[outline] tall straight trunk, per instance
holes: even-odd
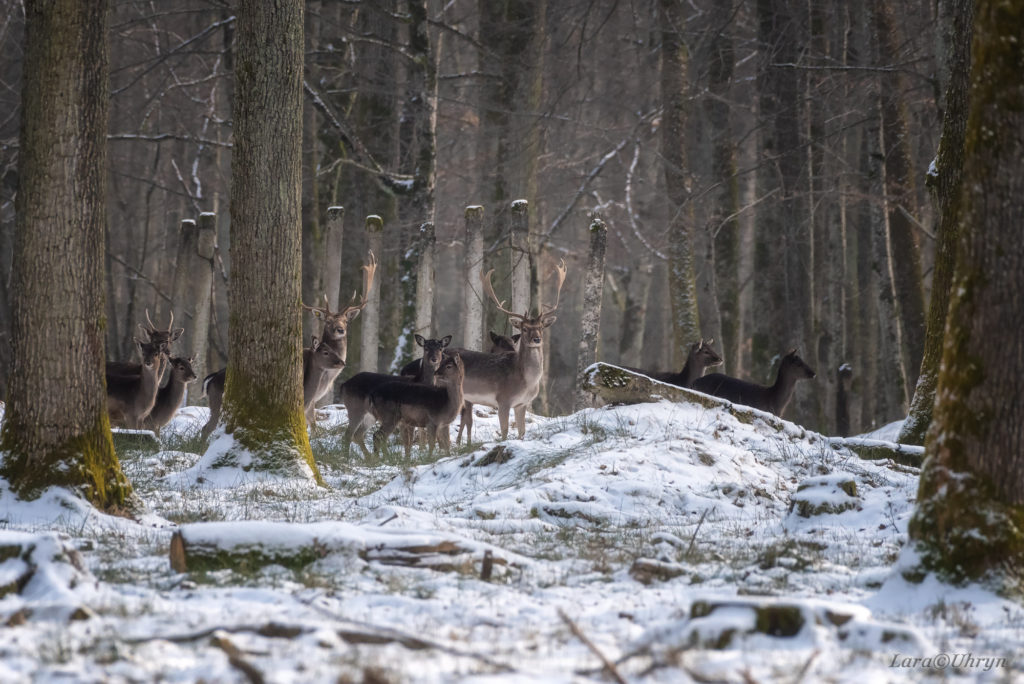
[[[806,213],[799,198],[804,194],[801,177],[805,156],[801,146],[799,96],[800,92],[799,71],[788,66],[795,63],[802,38],[799,19],[790,0],[757,0],[759,42],[762,52],[758,86],[763,153],[773,161],[762,165],[760,195],[777,194],[758,208],[755,257],[754,328],[752,338],[752,368],[758,381],[768,381],[772,359],[782,350],[796,346],[813,358],[807,343],[811,319],[810,244]],[[808,418],[803,399],[808,393],[797,393],[792,419],[802,421]]]
[[[106,219],[107,152],[106,145],[109,99],[108,2],[55,1],[26,3],[25,49],[14,254],[11,277],[12,345],[15,360],[8,393],[8,405],[0,437],[0,476],[20,498],[33,499],[49,486],[70,488],[101,509],[123,505],[131,491],[114,452],[106,408],[104,385],[103,292],[103,254]]]
[[[483,294],[478,276],[482,269],[483,263],[483,223],[484,207],[475,205],[465,207],[464,213],[465,275],[462,285],[464,296],[463,306],[462,333],[463,343],[467,349],[483,351],[483,323],[484,319],[483,306]]]
[[[960,195],[968,101],[973,12],[974,0],[949,0],[940,4],[948,9],[944,14],[951,24],[946,28],[950,34],[946,71],[948,75],[942,133],[933,172],[927,178],[939,218],[937,232],[938,242],[932,276],[931,294],[921,366],[907,418],[897,439],[902,443],[923,444],[928,427],[931,422],[942,353],[943,335],[945,329],[955,263],[956,247],[959,236],[957,208]]]
[[[913,166],[911,158],[908,114],[900,95],[908,90],[903,84],[904,76],[897,74],[883,77],[883,86],[880,90],[880,106],[882,122],[882,146],[887,235],[895,303],[901,338],[901,356],[907,403],[915,386],[924,348],[925,311],[919,247],[913,217],[917,213]],[[897,51],[900,41],[890,7],[882,0],[873,0],[872,11],[879,64],[894,64],[899,62]]]
[[[1018,599],[1024,589],[1020,568],[1024,566],[1024,406],[1024,344],[1006,342],[1007,332],[1024,330],[1024,242],[1019,238],[1024,219],[1024,87],[1019,75],[1024,59],[1024,14],[1018,4],[979,0],[976,11],[969,116],[966,129],[960,219],[962,234],[958,250],[933,425],[928,435],[917,508],[908,529],[923,571],[935,571],[942,579],[958,583],[980,580]]]
[[[417,261],[418,270],[416,281],[417,285],[415,303],[415,331],[427,337],[432,337],[436,335],[434,309],[435,269],[435,257],[436,237],[433,223],[425,223],[421,228],[419,237]]]
[[[199,379],[205,377],[207,344],[209,329],[210,301],[212,282],[216,216],[211,213],[203,213],[198,222],[186,219],[180,224],[178,253],[175,268],[172,294],[174,319],[185,330],[177,344],[183,352],[174,356],[194,357],[193,369]]]
[[[518,313],[528,313],[532,307],[532,293],[530,283],[531,279],[530,274],[531,261],[529,249],[529,226],[530,222],[529,211],[529,202],[525,200],[518,200],[512,203],[509,221],[509,245],[511,281],[511,310]]]
[[[212,464],[216,467],[232,466],[321,481],[310,448],[303,411],[301,283],[302,252],[301,175],[303,41],[303,1],[289,0],[272,4],[257,0],[241,0],[238,6],[235,64],[234,137],[230,201],[232,281],[229,293],[229,359],[222,417],[226,431],[234,436],[234,446]]]
[[[368,306],[361,313],[361,339],[359,359],[361,371],[379,372],[380,322],[381,296],[379,287],[371,289]],[[368,250],[375,255],[383,253],[383,222],[380,216],[370,215],[365,218],[365,226]]]
[[[669,292],[672,308],[672,367],[681,366],[689,344],[701,337],[698,311],[694,259],[694,211],[690,188],[686,133],[689,114],[689,81],[688,77],[689,53],[683,39],[685,19],[681,11],[681,5],[671,0],[660,0],[659,7],[662,46],[660,84],[663,112],[661,127],[661,148],[666,187],[671,215],[668,228],[670,249],[669,280]]]
[[[588,265],[583,288],[583,309],[577,357],[574,410],[578,411],[588,405],[589,399],[581,387],[581,382],[585,369],[596,361],[598,348],[598,334],[600,329],[601,311],[607,242],[607,225],[599,218],[595,217],[590,224],[590,239]]]
[[[708,71],[708,94],[704,99],[705,118],[711,127],[712,181],[717,184],[710,216],[710,226],[714,257],[714,281],[720,319],[720,334],[718,338],[724,364],[722,371],[734,373],[739,366],[740,321],[739,312],[739,185],[736,173],[736,156],[731,121],[729,94],[732,84],[735,60],[732,36],[728,31],[733,11],[732,0],[712,2],[710,22],[714,33],[709,50],[710,60]],[[716,335],[705,328],[705,334]]]
[[[632,269],[625,284],[625,303],[619,348],[620,363],[633,366],[643,366],[649,364],[644,355],[645,330],[647,319],[648,302],[654,268],[650,262],[639,265]]]

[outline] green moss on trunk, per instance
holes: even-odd
[[[0,466],[0,477],[8,481],[13,492],[21,498],[29,500],[37,498],[46,488],[63,487],[78,493],[99,509],[108,510],[124,507],[131,493],[131,487],[122,471],[114,450],[108,416],[104,412],[94,427],[59,444],[50,446],[43,450],[37,447],[27,448],[18,439],[19,431],[15,416],[8,414],[8,422],[0,436],[0,452],[3,456]]]

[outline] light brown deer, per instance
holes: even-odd
[[[494,353],[512,352],[516,351],[516,346],[521,338],[521,334],[516,334],[511,337],[499,334],[489,330],[488,332],[492,343],[489,353],[496,354]],[[473,421],[473,402],[465,401],[461,412],[459,429],[457,435],[456,444],[460,444],[464,429],[467,434],[467,444],[471,443],[471,437]]]
[[[143,420],[142,427],[153,431],[159,436],[160,429],[168,423],[175,415],[181,403],[187,384],[197,379],[192,364],[195,359],[175,357],[169,359],[170,370],[170,377],[167,383],[158,390],[153,408]]]
[[[336,351],[313,336],[312,346],[303,349],[303,409],[308,423],[312,428],[315,423],[315,411],[316,395],[324,375],[331,373],[335,375],[344,368],[345,362]],[[208,398],[210,413],[209,419],[200,432],[203,440],[207,439],[216,426],[221,412],[226,378],[226,367],[208,375],[203,382],[203,395]]]
[[[396,426],[400,426],[406,457],[410,459],[414,428],[425,429],[428,445],[428,454],[432,456],[435,443],[439,443],[449,454],[451,449],[449,427],[461,410],[463,402],[464,365],[458,352],[446,354],[435,374],[436,386],[399,380],[380,384],[371,391],[369,400],[371,414],[381,423],[374,438],[375,451],[380,452]]]
[[[531,317],[529,311],[519,314],[505,308],[494,292],[491,282],[493,270],[480,276],[484,289],[500,310],[508,316],[513,327],[519,329],[521,335],[516,351],[493,354],[460,349],[456,350],[461,356],[465,366],[464,400],[473,403],[481,403],[497,408],[502,440],[508,437],[509,411],[513,409],[520,438],[524,437],[526,408],[539,392],[543,371],[543,331],[555,322],[560,293],[566,277],[566,268],[563,260],[556,268],[558,281],[554,306]]]
[[[144,343],[136,338],[135,343],[142,354],[142,362],[137,373],[126,373],[120,368],[121,364],[115,363],[113,369],[108,369],[106,376],[107,406],[111,424],[136,429],[140,427],[142,421],[150,412],[154,406],[159,386],[159,373],[163,354],[160,343],[148,342]]]
[[[353,304],[335,312],[330,311],[327,295],[324,293],[324,305],[320,307],[302,305],[304,309],[312,312],[317,319],[323,321],[323,328],[320,336],[321,344],[325,344],[336,352],[344,363],[347,359],[347,329],[349,325],[368,304],[378,263],[372,251],[368,254],[367,263],[362,266],[363,274],[363,293],[358,304]],[[340,367],[324,373],[320,379],[313,402],[314,403],[329,392],[341,371]],[[353,300],[358,296],[354,292]]]

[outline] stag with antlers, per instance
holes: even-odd
[[[526,409],[539,393],[543,372],[543,331],[554,323],[561,291],[566,275],[565,263],[561,261],[556,268],[557,276],[557,287],[554,306],[531,316],[529,311],[521,314],[507,309],[495,294],[491,282],[493,271],[479,274],[485,291],[501,312],[508,316],[513,327],[521,333],[517,350],[498,353],[489,353],[458,349],[465,366],[465,376],[463,388],[465,401],[484,404],[497,408],[502,440],[508,436],[509,410],[514,410],[520,439],[525,435],[525,419]],[[467,433],[467,440],[471,439],[471,433]]]

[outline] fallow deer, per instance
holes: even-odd
[[[489,330],[488,332],[492,343],[489,353],[493,354],[507,352],[512,352],[516,351],[516,346],[521,338],[521,334],[516,334],[511,337],[499,334]],[[456,443],[460,444],[464,428],[467,433],[467,444],[471,442],[471,436],[473,420],[473,402],[465,401],[461,412],[459,429],[457,435]]]
[[[371,391],[369,400],[371,413],[381,423],[374,438],[375,451],[380,452],[396,426],[400,426],[407,459],[411,457],[411,450],[414,428],[422,428],[427,432],[428,454],[433,455],[435,442],[440,444],[449,454],[451,449],[449,427],[462,408],[463,400],[464,365],[458,351],[446,355],[435,373],[437,386],[405,381],[383,382]]]
[[[111,423],[123,427],[138,428],[145,417],[153,408],[157,395],[162,353],[160,343],[144,343],[136,338],[135,342],[142,355],[142,362],[137,373],[124,373],[119,371],[117,367],[106,373],[107,407]]]
[[[324,293],[324,305],[320,307],[302,305],[304,309],[312,312],[317,319],[324,322],[320,337],[321,342],[335,351],[344,363],[347,359],[347,330],[349,325],[367,305],[373,285],[375,273],[378,264],[372,251],[369,251],[366,265],[362,265],[363,275],[363,294],[358,304],[353,304],[335,312],[331,312],[327,295]],[[328,371],[322,375],[313,400],[313,404],[329,392],[341,369]],[[353,300],[358,296],[354,292]]]
[[[171,370],[168,382],[158,390],[153,408],[143,420],[142,427],[151,430],[159,436],[160,429],[174,417],[181,403],[187,384],[195,380],[196,376],[193,369],[194,358],[187,359],[178,357],[169,358],[169,363]]]
[[[694,382],[704,374],[706,368],[721,365],[723,360],[710,346],[714,339],[701,340],[690,345],[687,358],[683,367],[678,373],[655,371],[650,371],[638,368],[626,367],[627,369],[647,376],[658,381],[684,388],[692,388]]]
[[[563,260],[556,268],[558,281],[554,306],[531,317],[529,311],[519,314],[505,308],[494,292],[491,282],[493,270],[480,276],[483,287],[502,313],[508,316],[513,327],[520,330],[521,336],[516,351],[495,354],[458,349],[465,366],[464,400],[473,403],[481,403],[497,408],[502,440],[508,437],[509,411],[514,410],[520,439],[525,435],[525,420],[526,408],[539,392],[543,371],[543,331],[555,322],[560,293],[566,277],[566,268]]]
[[[341,402],[345,405],[349,421],[344,438],[344,449],[347,454],[354,439],[366,457],[371,455],[365,444],[365,434],[369,426],[367,418],[372,416],[370,409],[370,394],[377,387],[386,383],[398,381],[429,385],[435,384],[435,374],[442,362],[444,349],[450,344],[451,339],[450,335],[440,339],[426,339],[417,334],[415,338],[418,345],[424,348],[423,357],[407,364],[402,369],[399,376],[369,372],[358,373],[344,382],[340,389]]]
[[[171,343],[177,340],[184,332],[184,328],[173,329],[173,312],[171,312],[168,328],[164,330],[157,328],[151,319],[147,308],[145,312],[148,327],[138,323],[139,330],[146,335],[142,339],[144,344],[156,345],[162,354],[158,371],[158,381],[162,377],[170,352],[169,348]],[[136,375],[140,373],[140,364],[133,362],[112,361],[107,363],[107,373],[117,375]]]
[[[692,388],[698,391],[725,399],[732,402],[749,406],[781,416],[793,393],[796,381],[814,378],[816,374],[797,354],[797,350],[793,349],[782,358],[774,385],[766,386],[715,373],[698,378]]]

